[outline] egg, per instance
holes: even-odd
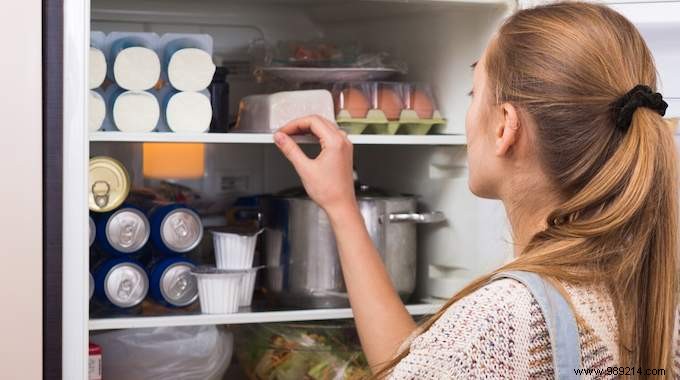
[[[401,112],[403,108],[403,103],[401,98],[399,94],[395,89],[388,87],[381,87],[378,91],[378,108],[382,110],[388,120],[398,120],[400,116]]]
[[[347,88],[339,94],[340,99],[336,99],[335,104],[335,110],[336,116],[341,107],[349,112],[350,116],[353,118],[364,118],[366,115],[370,107],[368,99],[364,92],[356,88]]]
[[[429,95],[423,91],[417,90],[411,93],[411,108],[415,111],[419,118],[424,119],[428,119],[432,117],[434,109],[433,103]]]

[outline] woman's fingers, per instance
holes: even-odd
[[[322,141],[331,141],[336,139],[340,136],[339,131],[335,124],[319,116],[314,115],[300,118],[292,121],[281,127],[278,131],[286,134],[287,135],[295,135],[299,134],[312,133]]]
[[[276,132],[274,135],[274,141],[277,146],[284,155],[293,165],[298,173],[302,172],[310,160],[302,151],[296,142],[286,134],[281,132]]]

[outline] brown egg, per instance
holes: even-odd
[[[348,111],[351,117],[356,118],[364,118],[366,115],[370,107],[368,99],[364,92],[356,88],[348,88],[344,90],[338,95],[343,97],[341,102],[339,98],[335,100],[335,110],[336,116],[339,111],[341,106]]]
[[[434,109],[433,103],[429,95],[423,91],[417,90],[411,93],[411,108],[415,111],[419,118],[424,119],[428,119],[432,117]]]
[[[387,87],[381,87],[378,91],[378,108],[383,111],[388,120],[398,120],[400,116],[401,111],[403,108],[403,103],[401,98],[398,92],[391,88]]]

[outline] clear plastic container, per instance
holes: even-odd
[[[205,314],[229,314],[237,312],[239,307],[241,285],[244,275],[248,272],[241,270],[225,270],[212,267],[200,267],[192,269],[192,273],[197,279],[201,312]]]
[[[346,111],[348,117],[359,119],[366,117],[371,106],[370,98],[370,83],[358,82],[354,83],[350,82],[348,83],[339,83],[334,85],[332,91],[335,109],[335,114],[339,116],[339,112]]]
[[[391,121],[399,119],[401,112],[404,108],[403,94],[402,87],[402,83],[394,82],[377,82],[372,84],[371,93],[371,103],[372,109],[377,109],[381,110],[387,119]]]
[[[217,268],[222,269],[248,269],[252,268],[257,237],[263,230],[259,230],[253,233],[246,233],[227,230],[212,230],[215,257]]]
[[[403,86],[403,94],[405,106],[405,109],[414,111],[420,119],[431,119],[437,107],[430,84],[425,83],[408,83]]]
[[[341,128],[351,134],[400,134],[423,135],[429,133],[434,126],[446,125],[446,120],[441,117],[430,85],[422,82],[382,82],[340,82],[335,84],[332,89],[336,116],[336,121]]]

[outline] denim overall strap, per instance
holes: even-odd
[[[573,379],[579,379],[574,370],[581,368],[580,361],[580,342],[578,329],[573,312],[565,298],[548,282],[535,273],[523,271],[508,271],[499,273],[492,277],[491,281],[503,278],[510,278],[520,282],[527,288],[539,305],[545,320],[550,337],[553,359],[555,378],[560,380]]]

